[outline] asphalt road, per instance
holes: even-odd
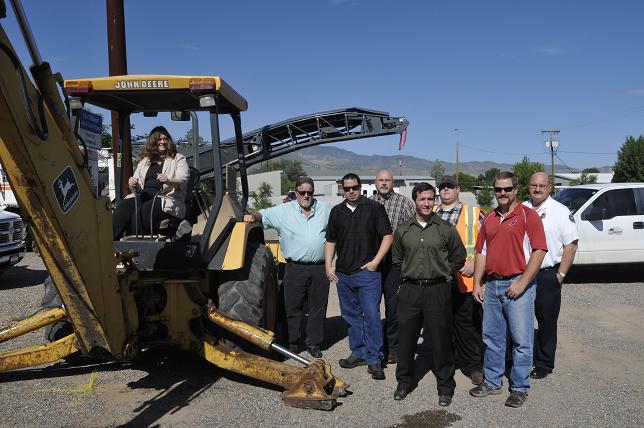
[[[193,356],[170,349],[156,349],[145,352],[132,364],[109,363],[75,366],[64,363],[0,375],[0,426],[225,426],[396,427],[429,426],[640,426],[644,416],[644,275],[643,270],[603,270],[577,273],[564,285],[557,363],[554,375],[533,383],[527,403],[518,410],[503,406],[506,394],[480,399],[471,398],[467,392],[471,387],[468,379],[457,373],[457,388],[453,403],[447,410],[438,407],[435,380],[431,372],[424,375],[417,389],[402,402],[392,401],[395,385],[394,366],[386,367],[386,381],[372,381],[364,367],[348,370],[339,368],[337,360],[348,355],[346,329],[339,315],[336,295],[332,286],[327,325],[328,345],[323,357],[330,363],[335,374],[351,384],[352,395],[341,399],[341,404],[332,412],[305,410],[287,407],[281,402],[279,389],[260,384],[217,368]],[[6,324],[37,311],[46,272],[39,258],[30,254],[23,262],[0,277],[0,324]],[[12,342],[0,344],[0,351],[41,342],[42,333],[32,333]],[[422,345],[418,362],[425,372],[428,365]]]

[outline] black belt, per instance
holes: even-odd
[[[496,274],[491,274],[487,275],[487,278],[498,280],[506,280],[514,278],[522,274],[523,273],[519,273],[512,275],[508,276],[504,276]]]
[[[407,278],[403,278],[403,282],[414,284],[420,286],[427,287],[445,283],[447,282],[447,280],[442,278],[440,279],[422,279],[416,280]]]
[[[558,270],[560,264],[558,263],[553,266],[549,267],[541,268],[540,271],[554,270]]]
[[[286,259],[287,262],[290,263],[298,265],[324,265],[325,262],[324,261],[314,262],[307,262],[297,261],[290,259]]]

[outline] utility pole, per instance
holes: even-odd
[[[456,185],[459,186],[459,175],[460,171],[459,158],[459,146],[458,133],[459,129],[454,127],[454,131],[456,136]]]
[[[544,134],[548,133],[549,137],[545,143],[546,147],[550,150],[551,158],[551,183],[554,189],[555,183],[555,163],[554,159],[556,150],[560,142],[552,137],[557,137],[560,131],[553,129],[543,130],[540,132]]]
[[[108,48],[109,72],[110,76],[127,74],[126,46],[125,39],[124,7],[123,0],[106,0],[107,24]],[[120,177],[114,176],[117,199],[121,199],[121,195],[129,194],[129,188],[127,179],[133,175],[131,141],[129,116],[125,118],[122,135],[119,125],[119,114],[115,111],[111,111],[112,131],[112,149],[114,166],[118,166],[118,158],[120,155],[121,161],[120,169],[119,167],[113,169],[120,172]],[[117,189],[120,183],[121,188]]]
[[[399,176],[402,176],[402,169],[403,163],[401,158],[397,159],[399,160]]]

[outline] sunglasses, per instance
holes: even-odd
[[[298,191],[300,190],[296,191],[300,196],[313,196],[314,192],[312,191]]]
[[[440,186],[439,187],[439,191],[441,191],[447,188],[450,189],[455,189],[456,186],[451,184],[444,184]]]
[[[346,192],[353,191],[351,190],[356,191],[360,190],[361,185],[356,185],[352,186],[343,186],[343,190]]]
[[[509,193],[514,190],[514,187],[512,186],[510,187],[494,187],[494,191],[497,193],[503,193],[501,192]]]

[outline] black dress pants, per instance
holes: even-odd
[[[380,265],[382,286],[385,306],[385,318],[383,340],[384,348],[383,353],[385,357],[390,356],[397,355],[398,351],[398,333],[397,310],[397,303],[398,299],[397,295],[401,280],[400,267],[392,264],[391,250],[383,260]]]
[[[289,262],[286,266],[283,280],[285,309],[287,321],[289,344],[300,347],[302,339],[303,322],[305,317],[305,303],[308,310],[308,319],[306,323],[306,338],[305,342],[307,346],[314,345],[321,346],[324,339],[324,324],[326,317],[329,289],[329,281],[326,275],[324,264],[301,264],[294,262]]]
[[[535,313],[538,325],[537,331],[535,336],[533,352],[533,360],[535,368],[537,368],[548,373],[552,372],[554,368],[556,348],[557,344],[557,324],[561,303],[561,286],[556,275],[557,268],[552,268],[539,271],[536,278],[537,285],[535,303]]]
[[[482,371],[483,344],[482,337],[482,306],[474,300],[471,293],[460,293],[457,282],[453,280],[452,287],[452,293],[454,325],[454,346],[456,367],[460,369],[464,375],[469,376],[476,371]]]
[[[423,328],[423,338],[431,342],[433,361],[433,371],[437,380],[438,395],[454,396],[455,382],[454,378],[455,368],[452,340],[453,321],[452,312],[452,293],[450,285],[446,282],[430,286],[420,286],[403,281],[398,294],[398,318],[399,342],[398,363],[396,369],[396,377],[399,385],[408,388],[415,385],[414,359],[421,328]]]
[[[126,235],[131,235],[137,233],[142,235],[151,233],[150,212],[152,209],[152,225],[154,225],[153,233],[158,233],[158,226],[162,220],[172,216],[162,211],[162,200],[143,193],[139,196],[138,207],[138,213],[136,212],[136,204],[135,197],[123,199],[117,205],[113,213],[113,238],[115,241]]]

